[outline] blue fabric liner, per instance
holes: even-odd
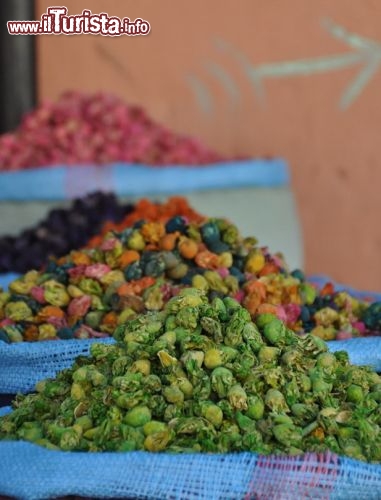
[[[156,167],[141,165],[119,163],[97,166],[98,165],[59,166],[48,168],[37,168],[13,172],[0,172],[0,200],[63,200],[86,194],[95,190],[113,191],[116,195],[125,196],[166,195],[184,193],[198,190],[236,188],[252,186],[263,187],[275,187],[289,185],[289,172],[287,164],[283,159],[275,158],[273,159],[254,159],[217,163],[204,166],[172,166]]]
[[[0,410],[0,417],[10,412],[11,411],[11,407],[9,406],[5,407],[1,407]]]
[[[367,365],[372,367],[376,371],[381,373],[381,336],[375,337],[370,337],[354,338],[346,340],[332,341],[327,342],[330,351],[334,352],[343,350],[348,351],[350,362],[355,365]]]
[[[15,280],[20,276],[20,274],[14,273],[8,273],[6,274],[0,274],[0,287],[4,289],[2,290],[7,290],[10,283]]]
[[[102,339],[78,339],[59,341],[61,340],[34,342],[26,342],[7,344],[0,341],[0,393],[5,394],[25,393],[33,391],[37,382],[44,379],[54,377],[61,370],[71,367],[75,359],[79,356],[89,355],[90,346],[94,343],[115,343],[114,339],[110,337]]]
[[[33,391],[36,383],[42,379],[54,377],[59,371],[72,366],[74,360],[81,355],[88,355],[92,343],[114,343],[112,338],[101,339],[53,341],[44,341],[32,343],[21,343],[7,344],[0,341],[0,393],[4,394],[25,393]],[[367,365],[381,373],[381,337],[368,337],[347,340],[327,342],[330,351],[344,350],[348,352],[351,363],[358,365]]]
[[[203,454],[180,454],[135,452],[91,453],[52,451],[23,441],[11,442],[0,442],[0,493],[28,500],[36,500],[68,495],[79,495],[92,498],[110,497],[115,498],[211,500],[230,499],[249,499],[260,498],[289,500],[299,498],[342,500],[381,499],[381,465],[370,464],[332,454],[306,454],[298,457],[274,456],[262,458],[255,453]]]
[[[118,453],[72,453],[48,450],[26,442],[0,442],[0,494],[28,500],[37,500],[66,495],[79,495],[92,498],[104,497],[154,499],[168,498],[175,499],[218,499],[263,498],[289,500],[305,498],[340,500],[381,499],[381,465],[369,464],[343,457],[306,454],[300,457],[285,457],[277,456],[265,457],[263,464],[259,455],[252,453],[222,454],[191,454],[177,455],[140,452]],[[76,355],[87,353],[91,344],[100,340],[75,340],[60,342],[44,342],[29,344],[0,345],[0,392],[32,391],[34,383],[71,364]],[[381,337],[328,342],[331,351],[347,350],[353,364],[368,364],[381,371]],[[0,409],[0,415],[4,415],[12,409],[8,407]],[[321,284],[331,280],[322,276]],[[9,382],[16,383],[11,391]],[[101,341],[112,343],[112,338]],[[375,294],[368,292],[362,292],[367,296]],[[1,390],[5,382],[6,390]]]

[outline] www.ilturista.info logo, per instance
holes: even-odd
[[[148,35],[151,29],[149,22],[139,18],[132,21],[128,18],[121,18],[114,16],[110,16],[106,13],[94,14],[89,10],[83,10],[82,15],[68,15],[68,9],[63,6],[53,6],[48,8],[46,13],[42,15],[40,21],[8,21],[7,24],[9,34],[14,35],[33,35],[52,34],[56,35],[61,34],[69,35],[90,34],[108,36],[118,36],[125,35],[129,36]]]

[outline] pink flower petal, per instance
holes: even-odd
[[[16,323],[12,320],[8,318],[6,318],[0,321],[0,328],[5,326],[9,326],[14,324]]]
[[[44,295],[45,291],[44,288],[37,286],[35,286],[31,289],[30,294],[35,300],[41,304],[42,304],[46,303]]]
[[[276,309],[276,316],[282,321],[287,322],[287,315],[285,310],[283,306],[277,306]]]
[[[291,303],[284,306],[283,305],[286,315],[287,319],[286,321],[291,324],[295,323],[299,318],[301,312],[301,308],[299,305]]]
[[[355,321],[351,323],[353,328],[355,328],[361,334],[359,335],[363,335],[365,334],[367,329],[365,325],[362,321]]]
[[[45,319],[45,321],[50,324],[51,324],[57,329],[63,328],[68,326],[68,325],[65,317],[60,318],[56,316],[51,316]]]
[[[119,241],[115,238],[108,238],[110,239],[105,239],[100,246],[100,248],[102,251],[106,251],[113,250],[118,242]]]
[[[99,264],[95,264],[87,266],[84,273],[86,277],[99,279],[100,278],[112,270],[111,269],[107,264],[97,263]]]
[[[245,294],[243,290],[238,290],[232,297],[240,303],[242,302],[245,296]]]
[[[78,316],[82,317],[85,316],[89,309],[91,305],[92,300],[90,296],[86,295],[82,295],[84,296],[77,297],[71,300],[71,301],[68,307],[68,314],[71,316]]]
[[[67,270],[67,272],[71,278],[75,278],[79,277],[84,276],[84,274],[86,267],[85,265],[78,265],[80,266],[76,266]]]
[[[217,271],[222,278],[226,278],[230,274],[228,268],[220,268],[218,269],[217,270]]]
[[[96,331],[87,325],[82,325],[75,331],[74,336],[77,338],[105,338],[109,336],[107,333]]]

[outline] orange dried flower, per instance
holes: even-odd
[[[174,249],[176,245],[176,242],[180,234],[177,230],[176,232],[172,233],[166,234],[160,239],[159,243],[159,247],[161,250],[170,251]]]
[[[200,267],[208,269],[218,269],[219,265],[219,259],[218,255],[206,250],[200,252],[196,255],[195,260],[196,264]]]
[[[126,267],[133,262],[134,262],[140,259],[140,253],[134,250],[126,250],[120,255],[119,260],[119,266],[122,268]]]
[[[24,340],[30,342],[32,342],[38,340],[39,335],[39,331],[37,326],[35,325],[29,325],[25,330],[23,336],[24,334]]]
[[[274,305],[266,303],[263,303],[258,307],[257,314],[263,314],[267,313],[276,315],[277,313],[277,307]]]
[[[64,318],[65,314],[63,310],[60,308],[56,306],[51,305],[47,305],[40,310],[37,316],[38,321],[42,322],[46,322],[49,317]]]
[[[85,254],[80,251],[72,251],[70,255],[71,259],[75,265],[79,266],[80,265],[90,265],[92,262],[90,258],[87,254]]]
[[[181,256],[187,259],[192,259],[197,255],[198,251],[198,243],[191,239],[186,237],[182,237],[180,240],[178,247]]]
[[[163,223],[159,222],[148,222],[141,227],[140,231],[142,235],[147,242],[157,244],[164,235],[165,233],[165,227]]]
[[[102,319],[102,324],[110,326],[115,327],[117,326],[118,318],[117,314],[113,311],[111,311],[104,315]]]

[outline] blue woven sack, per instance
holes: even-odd
[[[15,280],[20,276],[20,274],[14,273],[8,273],[4,274],[0,274],[0,286],[3,290],[7,290],[10,283]]]
[[[32,444],[21,442],[0,442],[0,494],[31,500],[43,499],[66,495],[79,495],[92,498],[99,497],[152,499],[195,499],[291,500],[298,499],[379,500],[381,496],[381,465],[368,464],[329,453],[322,454],[310,453],[295,457],[279,456],[262,456],[252,453],[220,454],[191,454],[177,455],[140,452],[116,453],[74,453],[48,450]],[[60,342],[43,342],[32,344],[15,344],[0,346],[0,386],[7,388],[3,392],[30,392],[38,380],[51,376],[61,369],[70,366],[76,356],[88,353],[90,344],[99,340],[75,340]],[[352,364],[369,364],[381,372],[381,338],[363,338],[328,343],[330,350],[348,350]],[[11,410],[7,408],[0,410],[0,414]],[[101,339],[111,344],[114,339]]]
[[[35,385],[39,380],[55,376],[58,371],[70,367],[77,356],[82,355],[87,355],[91,344],[95,342],[115,342],[111,337],[106,339],[52,341],[45,341],[33,343],[22,343],[6,344],[0,341],[0,394],[26,393],[34,390]],[[381,337],[368,337],[347,340],[327,342],[329,349],[333,352],[339,350],[344,350],[348,352],[351,363],[359,365],[369,365],[376,371],[381,372]],[[336,285],[341,289],[349,290],[354,296],[365,295],[375,300],[381,300],[381,295],[364,292],[359,292],[340,285]],[[320,284],[326,283],[330,279],[313,277],[313,282]]]
[[[25,442],[4,442],[0,443],[0,494],[31,500],[37,500],[67,495],[79,495],[92,498],[100,497],[145,499],[198,500],[285,500],[308,499],[355,500],[379,500],[381,496],[381,465],[368,464],[355,460],[338,456],[329,452],[323,454],[309,453],[297,457],[279,456],[261,456],[253,453],[209,454],[175,454],[140,452],[90,453],[53,451]]]
[[[40,380],[55,376],[57,372],[70,367],[77,356],[82,355],[88,355],[91,344],[100,342],[113,343],[112,337],[105,339],[76,340],[54,341],[44,341],[33,343],[22,343],[6,344],[0,341],[0,394],[26,393],[34,390],[35,384]],[[348,352],[351,363],[359,365],[368,365],[377,371],[381,372],[381,337],[375,337],[327,342],[330,351],[344,350]]]
[[[56,341],[45,341],[30,343],[21,343],[7,344],[0,341],[0,394],[5,394],[26,393],[34,390],[35,384],[42,379],[54,377],[58,371],[62,370],[71,366],[76,358],[81,355],[88,355],[90,347],[92,343],[114,343],[114,338],[107,338],[105,339],[74,340]]]
[[[283,159],[253,159],[224,162],[202,166],[171,165],[162,167],[156,167],[141,165],[118,163],[108,165],[64,166],[57,166],[53,168],[36,168],[20,171],[0,172],[0,200],[63,200],[86,194],[98,190],[103,190],[113,192],[118,196],[145,196],[149,194],[178,194],[201,190],[245,187],[249,186],[266,187],[285,186],[289,181],[289,174],[287,164]]]

